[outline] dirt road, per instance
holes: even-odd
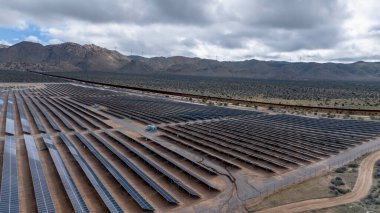
[[[308,211],[317,209],[321,209],[341,205],[351,203],[359,200],[365,197],[369,192],[372,186],[373,180],[373,175],[374,165],[380,158],[380,151],[377,151],[364,159],[360,165],[359,169],[359,173],[356,184],[351,192],[339,197],[327,198],[315,199],[292,203],[264,210],[258,211],[258,213],[273,213],[284,212],[288,213]]]

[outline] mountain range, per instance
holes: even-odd
[[[120,72],[128,74],[163,74],[186,75],[228,77],[236,77],[266,79],[295,80],[380,80],[380,62],[365,62],[361,61],[347,64],[339,63],[292,62],[278,61],[262,61],[253,59],[242,61],[221,61],[206,59],[177,56],[171,57],[159,57],[147,58],[139,56],[127,56],[113,50],[109,50],[92,44],[88,45],[81,45],[71,42],[54,45],[43,45],[38,43],[28,42],[21,42],[12,46],[0,45],[0,70],[28,70],[44,72],[55,71],[80,72],[102,71],[109,72]]]

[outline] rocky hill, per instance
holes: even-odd
[[[50,45],[44,46],[40,44],[31,42],[22,42],[15,45],[5,48],[0,49],[0,69],[11,70],[15,69],[20,70],[49,71],[112,71],[127,70],[131,72],[141,72],[141,70],[147,70],[141,64],[137,64],[130,60],[127,56],[123,55],[116,51],[113,51],[93,45],[81,45],[73,43],[66,43],[55,45]]]
[[[380,80],[380,62],[358,62],[349,64],[333,63],[294,63],[279,61],[266,61],[252,60],[228,62],[222,62],[214,60],[178,56],[165,58],[161,57],[146,58],[139,56],[126,56],[116,51],[110,50],[93,45],[81,45],[73,43],[66,43],[55,45],[50,45],[44,46],[38,43],[26,42],[22,42],[12,46],[0,48],[0,70],[22,70],[45,71],[84,71],[88,72],[95,71],[117,72],[146,74],[157,73],[181,75],[213,76],[224,77],[236,77],[266,79],[319,80]]]

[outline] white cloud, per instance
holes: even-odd
[[[59,44],[63,42],[59,39],[53,38],[55,39],[49,39],[48,44]]]
[[[0,44],[10,46],[8,45],[12,45],[10,43],[4,40],[0,40]]]
[[[38,37],[33,35],[31,35],[27,36],[24,40],[26,41],[35,42],[38,43],[36,42],[41,42],[39,38]]]

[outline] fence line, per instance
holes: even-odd
[[[353,148],[335,156],[331,159],[327,159],[327,164],[318,164],[310,165],[310,167],[304,167],[289,173],[288,175],[283,175],[283,179],[279,180],[273,179],[273,183],[265,185],[261,190],[260,188],[258,193],[252,193],[241,196],[240,194],[239,199],[236,199],[229,203],[229,209],[235,209],[239,208],[243,205],[246,205],[248,201],[253,201],[256,199],[261,199],[286,188],[312,178],[326,174],[332,170],[343,166],[368,153],[380,150],[380,139],[372,141]]]

